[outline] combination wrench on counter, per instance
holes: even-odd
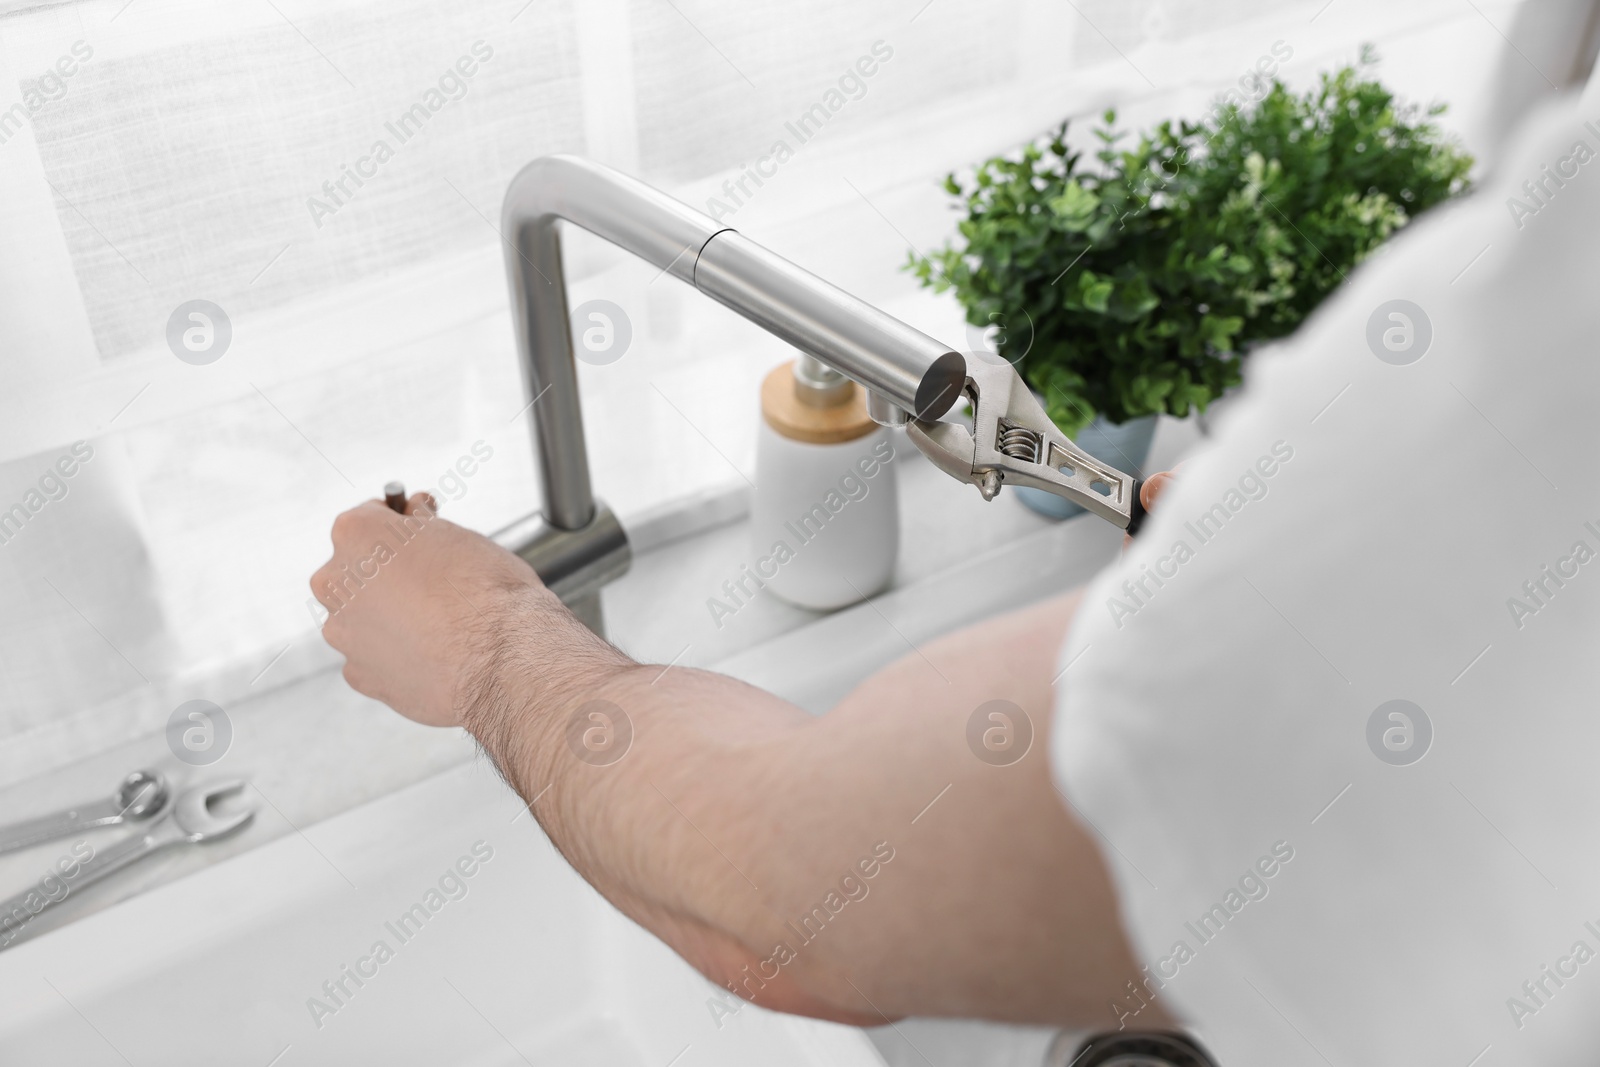
[[[99,881],[153,853],[180,845],[208,843],[237,832],[251,820],[257,808],[252,804],[225,816],[211,812],[212,803],[240,793],[247,783],[237,779],[187,789],[139,831],[94,851],[90,857],[77,863],[71,874],[49,875],[45,880],[0,903],[0,948],[4,948],[33,917],[68,898],[75,890]]]

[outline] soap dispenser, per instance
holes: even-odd
[[[895,434],[868,417],[865,389],[808,355],[776,367],[763,381],[752,521],[756,570],[762,583],[780,598],[806,608],[831,611],[886,589],[893,575],[899,538]]]

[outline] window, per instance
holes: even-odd
[[[1132,124],[1201,107],[1282,39],[1294,49],[1288,74],[1301,79],[1375,40],[1401,89],[1471,107],[1474,75],[1497,53],[1511,5],[1383,5],[1367,0],[1282,5],[1259,0],[903,0],[874,4],[828,0],[797,9],[767,0],[471,0],[465,3],[279,0],[247,5],[69,0],[0,4],[0,371],[0,510],[23,501],[80,439],[94,452],[0,547],[0,774],[27,775],[155,728],[201,685],[212,699],[243,696],[329,662],[306,608],[306,577],[324,559],[330,517],[393,478],[433,488],[480,441],[493,457],[443,494],[448,516],[490,530],[535,508],[536,485],[509,322],[498,218],[504,188],[521,165],[548,152],[584,153],[644,178],[959,348],[965,329],[953,304],[922,293],[897,269],[909,246],[931,247],[952,230],[939,175],[1114,102]],[[580,368],[596,489],[625,518],[740,481],[753,453],[757,382],[785,348],[656,272],[581,234],[568,234],[567,266],[574,302],[605,295],[633,320],[633,349],[615,365]],[[194,327],[228,333],[228,349],[212,363],[180,360],[169,338]],[[221,308],[227,325],[190,319],[184,306],[201,299]]]

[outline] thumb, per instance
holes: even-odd
[[[1146,510],[1152,510],[1157,500],[1174,478],[1174,472],[1164,471],[1156,474],[1145,480],[1140,489],[1140,502]]]
[[[1165,491],[1182,465],[1170,471],[1159,472],[1149,477],[1142,483],[1139,493],[1140,503],[1147,512],[1152,510],[1157,500]],[[1132,537],[1125,537],[1123,543],[1124,549],[1132,543]]]

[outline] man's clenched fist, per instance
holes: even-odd
[[[347,658],[343,674],[353,688],[383,702],[409,718],[428,725],[459,726],[471,684],[489,668],[517,605],[558,605],[527,564],[483,536],[439,518],[431,495],[413,494],[402,517],[379,501],[368,501],[339,515],[332,526],[333,557],[311,577],[311,591],[329,613],[322,630],[328,643]]]

